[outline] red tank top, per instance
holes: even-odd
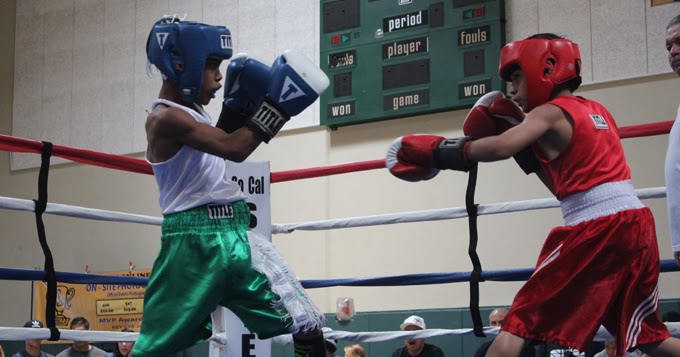
[[[548,102],[557,106],[570,115],[573,120],[573,135],[566,149],[550,162],[543,158],[538,143],[534,144],[534,149],[543,169],[553,186],[558,200],[575,193],[587,190],[595,186],[609,182],[616,182],[630,179],[630,172],[620,140],[618,128],[611,114],[599,103],[576,96],[562,96]]]

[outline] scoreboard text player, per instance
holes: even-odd
[[[493,90],[504,90],[505,83],[499,79],[497,73],[500,51],[505,42],[504,0],[322,0],[321,17],[320,64],[330,79],[331,87],[321,96],[321,124],[334,128],[341,126],[471,107],[479,96]]]

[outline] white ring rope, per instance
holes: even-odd
[[[361,332],[352,332],[328,330],[324,327],[324,339],[334,339],[358,343],[365,342],[379,342],[402,339],[425,338],[444,336],[474,336],[474,330],[470,328],[452,329],[432,329],[408,331]],[[592,341],[605,341],[612,340],[613,336],[601,325]],[[671,335],[675,337],[680,337],[680,322],[670,322],[666,324]],[[278,344],[292,344],[292,335],[283,335],[272,338],[272,342]],[[488,336],[495,336],[499,333],[500,327],[484,327],[483,331]]]
[[[99,331],[81,330],[59,329],[61,340],[83,341],[94,342],[107,342],[130,341],[135,341],[140,333],[134,332],[119,332]],[[20,328],[0,327],[0,340],[12,341],[27,340],[45,340],[50,338],[50,330],[46,328]]]
[[[455,207],[452,208],[396,213],[339,219],[272,225],[272,234],[290,233],[296,230],[304,230],[308,231],[323,230],[391,224],[454,219],[467,217],[466,207]],[[542,209],[559,207],[559,202],[554,198],[548,198],[501,203],[487,204],[479,204],[478,209],[478,215],[489,215],[503,213]],[[666,197],[666,187],[658,187],[634,190],[640,199],[659,198]]]
[[[281,234],[290,233],[296,230],[312,231],[392,224],[455,219],[467,217],[466,207],[455,207],[453,208],[428,210],[396,213],[296,223],[272,224],[272,234]],[[134,223],[161,226],[162,218],[149,216],[51,203],[47,203],[45,212],[50,214],[95,220]],[[553,198],[548,198],[501,203],[483,204],[478,205],[478,216],[559,207],[559,202]],[[21,199],[0,197],[0,209],[7,209],[33,212],[35,208],[35,202]],[[665,187],[637,189],[636,193],[640,199],[661,198],[666,197],[666,191]]]
[[[427,338],[443,336],[474,336],[474,330],[470,328],[452,329],[431,329],[411,331],[352,332],[328,330],[324,327],[324,338],[354,342],[364,342],[368,343],[402,339],[421,338]],[[140,333],[134,332],[119,332],[76,330],[60,330],[60,336],[62,340],[97,342],[135,341]],[[39,340],[49,339],[51,330],[44,328],[20,328],[0,327],[0,341]],[[604,327],[600,328],[592,341],[603,341],[612,340],[612,336]],[[292,336],[288,334],[271,338],[272,342],[278,344],[292,344]],[[666,323],[672,336],[680,338],[680,322]],[[496,336],[499,331],[499,327],[484,327],[484,333],[490,336]]]
[[[105,221],[122,222],[136,223],[161,226],[162,218],[134,214],[96,209],[61,204],[51,203],[47,203],[45,213],[56,215]],[[0,209],[6,209],[35,212],[35,201],[19,199],[14,198],[0,197]]]

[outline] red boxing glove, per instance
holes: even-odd
[[[496,125],[496,121],[491,114],[488,107],[494,100],[505,97],[500,91],[494,91],[486,94],[477,100],[477,101],[466,117],[463,126],[463,131],[465,135],[470,136],[476,139],[497,135]]]
[[[475,139],[498,135],[518,124],[524,119],[524,114],[521,109],[512,100],[505,98],[504,94],[498,91],[494,91],[486,94],[477,101],[467,116],[464,122],[463,127],[464,134]]]
[[[500,98],[493,101],[489,106],[489,112],[496,118],[500,118],[496,122],[497,135],[501,134],[507,130],[521,123],[525,119],[525,114],[515,102],[506,98]],[[540,165],[531,147],[532,146],[528,146],[513,156],[514,159],[520,167],[527,175],[536,172],[541,169]]]
[[[500,98],[493,101],[489,106],[489,111],[494,117],[504,119],[497,121],[498,135],[513,127],[521,123],[524,119],[525,115],[521,108],[513,101],[507,98]]]
[[[525,118],[525,114],[515,102],[505,97],[504,94],[498,91],[494,91],[486,94],[479,99],[475,104],[464,121],[463,128],[465,135],[478,139],[486,137],[499,135],[522,122]],[[533,152],[530,146],[512,156],[525,173],[529,174],[540,170],[540,165]]]
[[[434,150],[446,138],[432,135],[409,135],[395,139],[389,147],[386,157],[386,165],[391,174],[398,178],[407,181],[414,182],[431,179],[438,174],[440,170],[434,167],[435,163]]]
[[[398,138],[393,142],[388,150],[386,161],[387,167],[392,174],[400,179],[412,182],[430,179],[438,174],[441,169],[449,169],[467,172],[475,164],[468,160],[466,153],[466,147],[473,140],[469,137],[447,139],[443,137],[430,135],[411,135]]]

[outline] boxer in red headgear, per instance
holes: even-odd
[[[616,124],[607,109],[598,103],[572,94],[580,84],[581,61],[577,44],[552,34],[538,34],[506,45],[501,52],[499,76],[510,83],[510,95],[527,116],[509,106],[510,101],[500,93],[490,93],[481,98],[467,117],[464,126],[465,137],[452,139],[429,135],[410,135],[396,139],[388,151],[387,166],[395,176],[410,181],[433,178],[442,168],[466,171],[476,162],[498,161],[525,153],[518,161],[525,172],[535,172],[560,201],[565,224],[552,230],[545,242],[532,276],[517,294],[511,308],[486,356],[518,356],[525,341],[545,341],[585,350],[602,324],[617,340],[617,356],[635,347],[652,356],[680,356],[680,340],[672,338],[658,316],[658,278],[660,267],[654,220],[651,212],[636,196]]]

